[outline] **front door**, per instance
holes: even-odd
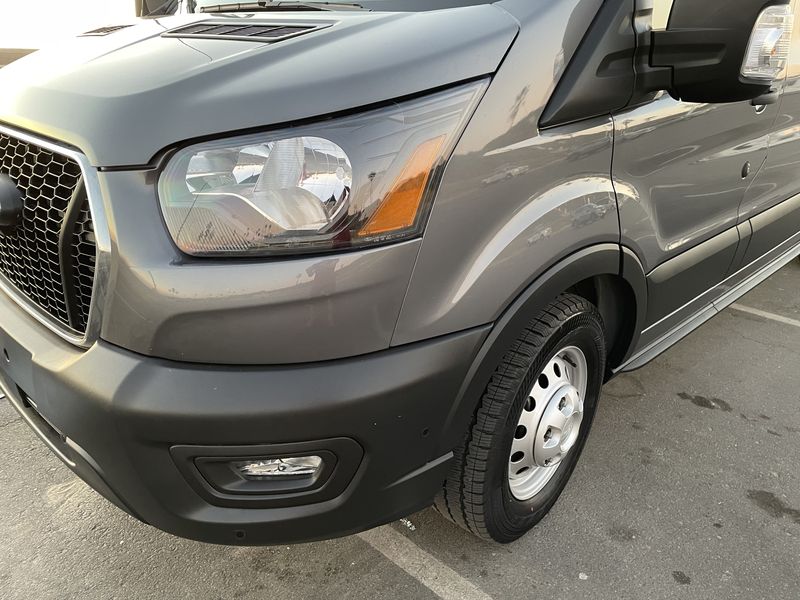
[[[797,243],[796,237],[800,231],[800,154],[800,20],[797,16],[800,9],[800,0],[793,0],[792,5],[795,21],[789,62],[776,125],[770,139],[770,148],[768,160],[753,184],[748,190],[742,203],[739,216],[740,222],[752,221],[752,235],[742,256],[741,267],[751,265],[788,241],[790,246]]]
[[[730,104],[706,104],[684,103],[661,92],[650,103],[615,114],[615,141],[613,175],[619,201],[622,243],[636,252],[649,276],[648,330],[644,342],[656,339],[698,308],[691,303],[724,279],[732,266],[739,242],[737,224],[739,207],[752,180],[766,159],[770,135],[778,110],[778,105],[754,106],[749,101]],[[667,19],[672,0],[656,0],[656,18]],[[667,26],[665,22],[653,24],[655,28]]]

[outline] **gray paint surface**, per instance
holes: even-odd
[[[540,1],[500,3],[520,17],[525,34],[515,43],[452,157],[438,195],[393,342],[397,345],[494,320],[528,283],[559,259],[583,247],[602,242],[618,242],[619,230],[613,188],[610,178],[613,126],[608,118],[540,133],[536,123],[578,42],[599,6],[598,0],[569,0],[558,3]]]
[[[152,187],[154,176],[141,173],[104,173],[101,178],[115,216],[116,253],[127,258],[117,266],[114,292],[105,309],[103,337],[108,341],[144,354],[182,361],[234,364],[284,364],[353,356],[457,331],[493,321],[524,286],[559,259],[586,246],[620,239],[611,177],[612,122],[607,118],[540,134],[535,124],[559,76],[600,4],[597,0],[576,0],[554,4],[539,0],[532,2],[505,2],[500,5],[532,31],[540,22],[553,36],[529,35],[515,43],[461,141],[449,165],[420,250],[420,241],[371,251],[311,258],[254,262],[187,262],[168,242]],[[557,28],[564,21],[569,23],[566,33]]]
[[[610,119],[540,135],[534,123],[598,7],[599,0],[511,2],[418,14],[304,13],[301,21],[338,21],[334,27],[269,48],[248,42],[161,39],[163,28],[195,19],[187,17],[147,22],[105,38],[77,40],[60,65],[41,52],[8,76],[17,93],[0,102],[0,117],[79,145],[98,165],[141,164],[164,146],[186,138],[305,117],[408,94],[495,71],[523,22],[529,33],[513,47],[449,166],[421,253],[419,241],[364,252],[286,260],[225,262],[187,261],[171,244],[158,210],[154,172],[101,173],[101,184],[111,223],[115,260],[109,297],[103,309],[103,339],[140,353],[175,360],[229,364],[285,364],[354,356],[491,322],[533,277],[560,258],[588,244],[618,241],[617,219],[610,179],[612,127]],[[481,230],[479,246],[466,231],[477,226]],[[418,269],[407,295],[406,289],[415,265]],[[414,43],[415,36],[430,38],[427,44]],[[457,28],[461,36],[438,35]],[[68,101],[69,111],[58,108],[59,100]],[[397,323],[405,296],[407,308]],[[111,70],[126,77],[109,79]],[[539,25],[551,34],[536,35]]]
[[[332,27],[272,45],[243,41],[162,38],[165,31],[210,17],[189,14],[149,21],[102,38],[78,38],[58,48],[40,51],[0,72],[0,121],[57,138],[82,150],[96,166],[145,165],[163,148],[193,138],[308,119],[399,98],[494,72],[519,31],[516,22],[508,14],[491,4],[422,13],[302,13],[298,15],[256,13],[251,22],[284,23],[332,23]],[[446,31],[458,31],[460,35],[442,35]]]
[[[766,158],[769,135],[778,108],[773,105],[760,115],[749,102],[705,105],[679,102],[664,94],[650,104],[614,115],[617,129],[614,175],[620,202],[623,242],[637,252],[648,272],[668,260],[735,225],[738,217],[738,207],[752,178],[742,178],[744,163],[751,162],[753,175]]]
[[[371,250],[314,257],[243,261],[191,261],[174,248],[157,207],[157,171],[102,172],[100,182],[109,217],[114,257],[101,337],[142,354],[181,361],[228,364],[289,364],[355,356],[492,323],[536,277],[570,254],[596,244],[620,242],[634,251],[651,278],[650,291],[659,301],[651,303],[644,342],[653,340],[725,290],[715,287],[749,258],[733,226],[791,194],[793,95],[759,115],[750,104],[712,105],[683,104],[664,95],[627,112],[542,131],[537,126],[540,115],[600,5],[600,0],[505,0],[498,3],[419,13],[339,12],[257,15],[254,21],[335,23],[327,29],[271,46],[243,41],[162,38],[164,30],[209,17],[197,15],[147,21],[107,37],[78,39],[59,53],[42,51],[2,71],[0,82],[11,92],[0,98],[0,119],[79,146],[98,165],[143,165],[162,149],[186,139],[284,123],[380,102],[498,71],[448,165],[423,239]],[[768,249],[790,236],[767,225],[759,247]],[[771,141],[777,154],[759,173]],[[694,296],[697,302],[661,321]],[[749,178],[740,177],[745,161],[753,165]],[[769,138],[776,116],[781,128]]]
[[[795,27],[792,40],[791,55],[775,125],[769,139],[769,157],[745,195],[739,209],[740,223],[753,217],[757,227],[751,244],[744,258],[745,262],[756,260],[761,254],[785,239],[788,229],[800,219],[800,213],[795,206],[788,210],[779,223],[765,224],[757,217],[765,211],[800,193],[800,124],[798,120],[800,116],[800,28]],[[792,4],[797,11],[797,0]]]
[[[652,102],[614,115],[616,129],[614,179],[620,211],[622,243],[635,251],[648,271],[651,301],[648,312],[648,327],[640,341],[639,350],[749,277],[766,263],[763,257],[779,255],[773,250],[800,231],[800,211],[795,198],[800,190],[797,175],[798,138],[795,123],[800,104],[798,81],[800,73],[800,31],[795,27],[785,85],[779,82],[775,88],[782,92],[780,104],[758,107],[749,102],[704,105],[679,102],[662,93]],[[753,219],[753,236],[747,219]],[[777,205],[784,207],[764,213]]]
[[[140,353],[181,361],[229,364],[281,364],[318,361],[379,351],[388,347],[419,248],[420,240],[364,251],[265,261],[199,261],[186,259],[172,244],[160,215],[154,189],[146,184],[147,175],[138,171],[101,173],[100,183],[114,216],[112,237],[115,255],[126,258],[115,263],[113,289],[104,306],[103,339]]]

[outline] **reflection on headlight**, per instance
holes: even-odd
[[[330,224],[346,206],[352,183],[352,167],[346,153],[337,145],[327,140],[311,137],[298,137],[247,147],[199,152],[190,158],[186,179],[187,188],[190,193],[182,201],[196,209],[203,209],[227,202],[241,202],[255,209],[275,227],[287,231],[320,231]],[[184,227],[194,228],[191,223],[185,223]]]

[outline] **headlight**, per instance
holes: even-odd
[[[444,166],[488,84],[484,81],[359,115],[273,132],[202,143],[180,150],[171,159],[159,180],[159,197],[167,227],[177,246],[185,253],[196,256],[243,256],[311,252],[384,243],[413,237],[423,231],[439,171]]]

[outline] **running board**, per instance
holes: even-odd
[[[755,273],[744,279],[721,296],[692,315],[612,372],[616,374],[633,371],[643,367],[677,343],[759,285],[800,255],[800,241],[787,251]]]

